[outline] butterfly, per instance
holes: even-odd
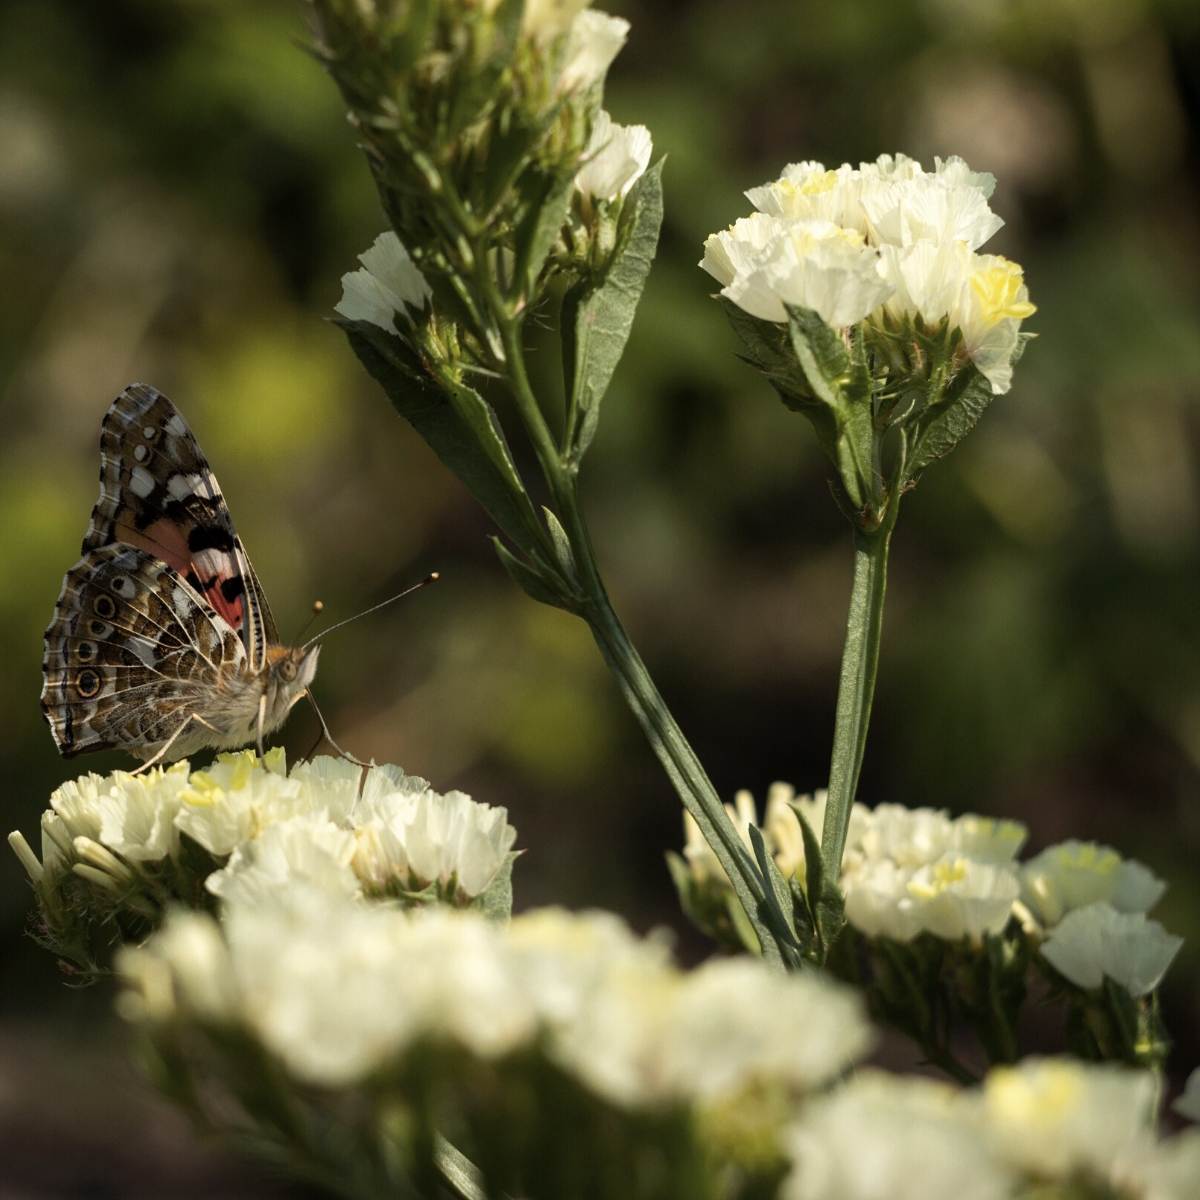
[[[216,480],[193,434],[171,400],[150,386],[133,383],[112,402],[101,423],[100,494],[83,541],[80,560],[66,573],[45,642],[41,704],[59,750],[65,756],[117,747],[149,762],[172,761],[206,747],[229,749],[256,742],[280,726],[313,681],[320,647],[280,645],[274,621]]]

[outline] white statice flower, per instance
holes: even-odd
[[[1023,866],[1023,900],[1047,929],[1057,924],[1072,910],[1100,901],[1106,901],[1119,911],[1129,913],[1149,912],[1159,901],[1167,885],[1136,860],[1124,859],[1111,847],[1072,839],[1045,849]]]
[[[652,1062],[651,1080],[669,1094],[700,1102],[717,1103],[758,1085],[781,1085],[798,1092],[818,1088],[840,1074],[869,1050],[874,1040],[859,994],[812,973],[782,975],[769,970],[759,959],[716,959],[685,975],[669,1008],[669,1022],[658,1040]]]
[[[868,938],[882,937],[901,942],[910,941],[923,931],[908,886],[914,872],[912,868],[901,867],[889,859],[865,861],[853,871],[843,876],[841,883],[844,895],[846,919],[855,929]]]
[[[588,8],[590,0],[527,0],[523,8],[522,35],[543,48],[561,43],[562,60],[555,88],[560,95],[586,89],[603,78],[612,62],[625,43],[630,27],[627,20]],[[488,0],[493,7],[497,0]]]
[[[1143,1158],[1152,1150],[1156,1086],[1152,1074],[1107,1064],[1085,1064],[1074,1060],[1029,1058],[1014,1066],[993,1067],[984,1081],[981,1100],[984,1129],[994,1152],[1022,1171],[1040,1180],[1065,1182],[1079,1175],[1098,1186],[1113,1185],[1122,1163]]]
[[[946,811],[927,808],[909,808],[898,804],[884,803],[870,810],[868,822],[861,835],[861,847],[864,858],[869,861],[887,860],[899,866],[916,868],[936,861],[953,848],[956,831]]]
[[[443,795],[428,790],[412,799],[404,831],[404,849],[415,889],[434,883],[444,888],[453,886],[469,897],[479,896],[498,873],[511,850],[516,836],[516,830],[507,823],[507,810],[476,802],[462,792],[454,791]]]
[[[951,852],[933,863],[917,868],[905,886],[912,914],[920,930],[953,942],[966,937],[976,944],[987,934],[998,935],[1005,929],[1021,887],[1016,870],[1011,864],[982,862]]]
[[[273,822],[257,836],[241,843],[234,850],[225,867],[208,875],[206,889],[227,904],[260,904],[279,891],[298,885],[315,888],[334,896],[357,897],[361,891],[359,880],[351,866],[356,844],[354,833],[342,828],[323,817],[305,814]]]
[[[517,835],[507,820],[507,810],[479,803],[459,791],[441,795],[426,786],[419,791],[410,777],[402,790],[380,791],[362,799],[355,811],[356,847],[352,865],[365,886],[374,891],[386,891],[396,886],[407,891],[419,891],[432,884],[446,890],[451,888],[471,899],[483,893],[505,864]]]
[[[219,755],[207,769],[192,772],[181,795],[181,804],[175,820],[178,828],[216,857],[226,857],[240,844],[253,837],[274,822],[302,812],[302,787],[300,781],[287,778],[283,750],[271,750],[262,762],[252,750]]]
[[[881,172],[866,176],[859,188],[858,201],[867,219],[870,239],[876,245],[910,246],[922,242],[938,244],[962,244],[970,250],[976,250],[1003,226],[1003,221],[989,209],[988,200],[995,181],[991,176],[974,173],[958,158],[944,163],[938,159],[935,171],[915,173],[906,178],[888,177]]]
[[[952,1087],[926,1079],[892,1077],[876,1071],[863,1071],[828,1096],[809,1102],[783,1139],[792,1167],[780,1193],[784,1200],[946,1200],[967,1196],[974,1200],[1004,1200],[1015,1193],[1016,1178],[1011,1170],[980,1141],[977,1123],[970,1107]]]
[[[973,814],[965,814],[952,821],[952,848],[959,853],[981,862],[996,863],[1008,863],[1015,860],[1028,835],[1028,830],[1022,823],[1013,820],[984,817]]]
[[[1011,388],[1012,361],[1018,346],[1021,322],[1037,310],[1029,300],[1021,266],[1001,256],[976,254],[965,241],[918,240],[900,245],[881,246],[881,273],[894,290],[883,309],[893,320],[905,321],[919,316],[926,325],[935,327],[945,320],[950,328],[961,331],[964,351],[989,383],[994,394],[1003,394]]]
[[[1092,990],[1100,987],[1106,977],[1125,988],[1134,997],[1145,995],[1157,988],[1184,940],[1167,932],[1161,924],[1148,918],[1144,913],[1121,913],[1108,902],[1100,901],[1072,911],[1055,927],[1040,948],[1041,955],[1061,974],[1082,989]]]
[[[229,1022],[237,1019],[239,1002],[230,955],[219,925],[208,915],[179,909],[171,913],[157,934],[143,946],[126,946],[116,954],[115,969],[128,986],[120,998],[120,1011],[127,1019],[173,1020],[183,1009],[205,1021]]]
[[[745,194],[757,211],[785,221],[827,221],[866,236],[869,226],[859,201],[861,178],[847,163],[832,171],[816,160],[787,164],[779,179],[749,190]]]
[[[599,110],[594,118],[591,135],[583,157],[583,164],[575,177],[575,188],[584,195],[600,200],[611,201],[626,196],[648,166],[652,152],[652,138],[648,129],[641,125],[621,125],[613,122],[606,110]]]
[[[107,784],[107,778],[93,773],[89,773],[72,780],[68,780],[55,789],[50,798],[50,808],[61,823],[67,844],[77,835],[99,839],[102,818],[99,805],[100,797]]]
[[[1190,1129],[1157,1143],[1149,1153],[1143,1150],[1132,1155],[1114,1170],[1121,1196],[1131,1195],[1140,1200],[1194,1200],[1200,1183],[1200,1130]]]
[[[572,22],[567,34],[562,66],[557,79],[557,89],[560,95],[585,90],[603,79],[615,58],[626,42],[630,27],[628,20],[598,11],[588,9],[578,14]]]
[[[925,932],[953,942],[965,938],[977,943],[985,934],[999,934],[1006,926],[1020,892],[1020,879],[1014,857],[1024,837],[1024,828],[1013,822],[996,822],[970,814],[952,820],[944,810],[884,804],[863,813],[854,854],[847,856],[842,877],[848,921],[865,936],[907,941]]]
[[[700,266],[724,285],[720,293],[754,317],[779,323],[787,319],[785,304],[813,309],[832,327],[854,325],[881,304],[893,289],[880,273],[878,251],[865,244],[859,233],[824,220],[786,221],[756,213],[708,239]]]
[[[75,872],[100,883],[90,873],[93,869],[125,882],[131,877],[126,863],[152,863],[174,855],[179,846],[175,819],[187,778],[187,764],[176,764],[137,775],[120,770],[105,777],[92,773],[64,783],[51,794],[50,807],[41,817],[42,853],[40,862],[22,835],[15,831],[8,839],[34,882],[50,890],[63,873],[83,864],[84,870]]]
[[[363,267],[342,276],[343,294],[334,310],[349,321],[366,321],[390,333],[396,333],[395,315],[423,309],[433,295],[428,283],[395,233],[388,230],[378,236],[372,246],[358,257]]]
[[[100,822],[99,842],[129,861],[156,861],[174,853],[178,847],[178,832],[175,821],[188,780],[187,763],[177,763],[167,768],[154,768],[140,775],[119,771],[110,776],[100,791],[97,806]]]
[[[1182,1093],[1176,1100],[1173,1106],[1175,1112],[1190,1121],[1200,1123],[1200,1067],[1190,1073]]]
[[[275,902],[233,904],[224,918],[244,1018],[263,1041],[301,1079],[336,1087],[356,1081],[405,1051],[418,1038],[446,1038],[484,1056],[504,1054],[526,1043],[535,1032],[534,1013],[505,949],[499,926],[476,915],[431,908],[409,913],[378,905],[364,905],[302,887],[277,895]]]

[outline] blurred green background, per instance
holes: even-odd
[[[1200,9],[1188,0],[856,0],[843,3],[698,0],[612,7],[635,24],[611,77],[607,103],[617,120],[649,124],[666,164],[667,213],[660,254],[584,475],[585,501],[617,606],[722,794],[784,778],[807,790],[824,783],[849,574],[849,541],[809,432],[734,355],[734,342],[696,264],[703,237],[749,209],[740,193],[797,159],[858,160],[896,149],[924,159],[955,153],[1000,179],[992,205],[1008,223],[988,248],[1022,261],[1039,314],[1013,390],[907,502],[895,546],[881,679],[861,798],[1015,816],[1031,826],[1031,850],[1071,835],[1102,840],[1144,860],[1171,883],[1158,916],[1188,940],[1164,993],[1177,1079],[1200,1059],[1200,418]],[[703,951],[678,914],[661,856],[680,840],[678,805],[579,622],[520,595],[493,561],[483,516],[360,370],[329,316],[344,273],[383,222],[333,87],[301,49],[303,10],[294,0],[7,1],[0,10],[0,554],[0,714],[8,825],[32,836],[50,790],[75,770],[126,765],[119,755],[64,765],[39,714],[41,636],[95,500],[98,419],[130,380],[153,382],[180,403],[212,461],[286,637],[303,623],[315,596],[342,617],[439,568],[442,584],[339,633],[324,652],[316,692],[343,744],[508,808],[527,852],[517,867],[517,902],[612,906],[639,926],[672,925],[687,955]],[[5,1195],[267,1195],[274,1184],[203,1146],[138,1083],[104,990],[71,991],[24,932],[29,894],[14,859],[0,873],[0,1179]],[[312,717],[299,713],[284,739],[298,753],[313,739]]]

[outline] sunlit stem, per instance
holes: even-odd
[[[825,876],[832,882],[838,881],[851,813],[863,761],[877,673],[883,617],[889,546],[899,504],[899,496],[892,497],[880,526],[871,532],[855,531],[853,581],[837,700],[834,737],[821,845]]]
[[[531,439],[559,515],[568,536],[585,600],[581,611],[630,708],[683,803],[723,867],[758,936],[764,959],[778,965],[795,961],[788,948],[791,939],[788,931],[771,929],[761,914],[765,911],[763,882],[703,767],[687,741],[618,618],[605,589],[578,502],[574,472],[568,468],[549,429],[526,374],[518,320],[498,315],[504,342],[507,378],[518,412]]]

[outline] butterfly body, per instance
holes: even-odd
[[[206,747],[229,749],[257,741],[281,725],[313,680],[319,649],[280,645],[271,615],[212,472],[184,420],[166,397],[145,385],[131,385],[111,405],[101,425],[101,492],[82,546],[82,558],[66,574],[44,645],[42,707],[63,756],[118,746],[145,760],[171,761]]]

